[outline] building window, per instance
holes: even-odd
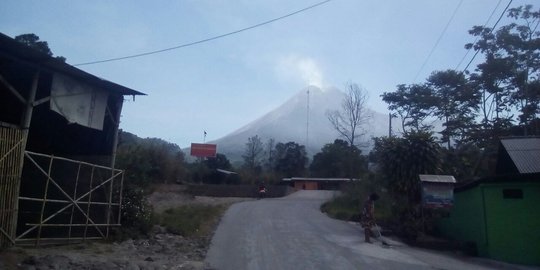
[[[503,198],[506,199],[523,199],[523,193],[522,189],[503,189]]]

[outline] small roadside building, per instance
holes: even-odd
[[[340,189],[341,185],[353,181],[359,181],[359,179],[341,178],[325,178],[303,177],[292,177],[290,178],[283,178],[282,181],[297,190],[336,190]]]
[[[480,256],[513,263],[533,265],[540,265],[540,149],[540,138],[507,138],[500,141],[496,171],[497,175],[484,178],[454,188],[454,204],[448,217],[439,220],[438,227],[444,235],[463,244],[469,252],[474,253]]]
[[[39,245],[48,239],[74,241],[107,237],[111,227],[120,225],[120,216],[123,176],[123,171],[115,168],[115,156],[122,105],[125,96],[134,97],[143,93],[95,76],[39,51],[35,50],[0,33],[0,248],[15,244],[26,244]]]

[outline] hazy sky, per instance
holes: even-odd
[[[499,2],[495,0],[334,0],[317,7],[266,25],[205,43],[138,58],[77,67],[97,76],[148,94],[124,103],[121,128],[142,137],[158,137],[185,147],[192,142],[202,142],[204,129],[208,132],[207,141],[222,137],[270,111],[310,84],[321,86],[333,86],[343,89],[347,82],[358,83],[370,93],[370,106],[377,111],[387,114],[387,107],[380,97],[383,92],[394,91],[396,84],[422,82],[433,70],[454,69],[466,53],[463,45],[474,40],[467,32],[474,25],[483,25]],[[2,0],[0,7],[0,32],[12,37],[25,33],[34,33],[47,42],[54,54],[66,57],[70,65],[136,54],[168,48],[220,35],[271,20],[315,4],[322,0],[251,0],[105,1],[50,1]],[[423,64],[458,6],[457,12],[423,69]],[[504,0],[499,5],[488,26],[493,25],[508,3]],[[535,1],[513,1],[511,7],[536,3]],[[499,25],[505,25],[506,16]],[[470,52],[465,62],[473,56]]]

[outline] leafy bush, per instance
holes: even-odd
[[[153,210],[145,198],[145,193],[143,189],[134,185],[125,185],[123,192],[121,212],[121,219],[122,227],[113,230],[113,239],[116,240],[135,239],[148,234],[153,225]]]
[[[116,159],[116,167],[125,170],[124,186],[122,202],[121,217],[122,227],[115,229],[113,239],[121,240],[129,238],[137,238],[148,233],[153,226],[152,219],[153,212],[151,207],[145,199],[145,195],[149,190],[150,183],[161,183],[176,182],[186,176],[184,156],[180,148],[176,145],[157,138],[150,138],[142,139],[133,134],[121,131],[119,135],[119,142]]]
[[[380,176],[386,179],[386,186],[392,199],[392,214],[393,218],[392,222],[395,226],[395,230],[408,239],[414,240],[418,234],[422,229],[422,225],[420,216],[421,210],[421,188],[418,176],[420,174],[437,174],[441,172],[441,162],[440,147],[436,142],[432,134],[424,132],[412,132],[407,134],[402,138],[391,137],[375,138],[374,156],[378,163]]]

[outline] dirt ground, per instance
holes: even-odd
[[[206,255],[213,232],[209,235],[195,238],[189,238],[169,233],[163,228],[156,225],[147,239],[130,240],[111,243],[99,241],[70,245],[42,247],[38,248],[14,247],[0,251],[0,269],[10,270],[15,269],[41,270],[50,269],[135,269],[210,269],[203,263]],[[169,208],[190,204],[215,205],[230,205],[236,202],[252,199],[246,198],[221,198],[193,196],[185,193],[185,187],[178,185],[161,185],[155,187],[154,191],[148,198],[149,203],[154,207],[154,211],[161,212]]]

